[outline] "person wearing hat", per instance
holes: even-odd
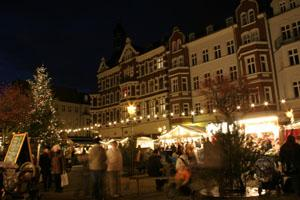
[[[107,158],[106,156],[105,149],[99,144],[100,140],[100,138],[95,138],[94,141],[95,144],[92,147],[89,153],[88,159],[89,163],[89,170],[91,175],[92,187],[92,199],[95,200],[102,200],[104,197],[105,180],[106,162]]]
[[[59,145],[54,145],[51,150],[51,171],[54,178],[55,187],[55,191],[58,192],[62,192],[61,181],[61,174],[63,173],[64,167],[64,159],[63,154]]]

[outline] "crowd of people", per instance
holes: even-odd
[[[193,169],[200,166],[209,167],[218,167],[220,159],[217,150],[216,145],[208,139],[203,139],[200,144],[190,143],[182,143],[178,142],[170,145],[161,145],[154,149],[137,147],[134,154],[134,171],[138,174],[147,174],[151,177],[155,177],[156,191],[162,191],[168,180],[166,177],[174,177],[176,189],[184,194],[189,194],[193,191],[190,186]],[[82,167],[82,180],[74,194],[76,197],[80,196],[79,192],[83,192],[84,197],[90,196],[94,199],[104,199],[108,195],[113,198],[117,198],[121,196],[121,179],[124,165],[123,160],[124,154],[123,147],[119,146],[118,142],[114,141],[110,143],[109,147],[101,144],[99,138],[95,140],[95,144],[90,148],[88,154],[85,149],[77,158]],[[61,175],[65,170],[64,154],[57,144],[53,147],[44,149],[39,161],[45,191],[48,191],[53,181],[54,183],[56,192],[62,192],[61,181]],[[284,168],[284,172],[288,173],[293,179],[293,183],[291,187],[299,194],[300,166],[298,156],[300,153],[300,146],[295,141],[293,136],[289,136],[286,143],[281,147],[279,155]]]

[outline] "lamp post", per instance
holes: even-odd
[[[130,123],[131,123],[131,134],[130,136],[132,144],[131,149],[131,165],[130,174],[133,175],[134,175],[134,158],[132,157],[134,157],[133,153],[134,155],[134,150],[133,133],[133,117],[135,117],[136,113],[136,106],[132,104],[131,103],[128,107],[127,105],[127,111],[129,115],[130,118],[132,119]]]

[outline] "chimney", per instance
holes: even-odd
[[[214,31],[213,25],[208,25],[206,28],[207,35],[208,35]]]
[[[228,27],[233,25],[234,24],[234,20],[232,16],[227,18],[226,18],[225,22],[226,20],[226,26]]]
[[[195,33],[193,31],[191,34],[190,32],[188,36],[189,40],[190,41],[196,40],[195,39]]]

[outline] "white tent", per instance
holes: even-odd
[[[177,126],[165,134],[159,137],[159,141],[160,140],[164,142],[172,142],[180,140],[183,141],[190,141],[199,139],[202,137],[208,137],[208,135],[205,131],[198,127],[178,125],[179,126]]]
[[[141,148],[149,148],[154,149],[154,140],[152,138],[148,137],[138,137],[136,143],[136,147],[141,146]]]

